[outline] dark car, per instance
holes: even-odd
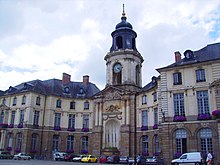
[[[107,163],[110,163],[115,164],[119,163],[120,157],[118,156],[108,156],[107,159]]]
[[[106,163],[107,161],[107,156],[103,155],[101,156],[100,157],[99,162],[102,163]]]
[[[64,156],[64,161],[72,161],[72,160],[74,157],[74,155],[70,154],[68,154]]]
[[[0,159],[12,159],[13,157],[9,152],[5,151],[0,151]]]
[[[165,165],[165,162],[163,158],[156,157],[152,156],[154,157],[147,157],[146,161],[146,165]]]

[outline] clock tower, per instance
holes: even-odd
[[[142,75],[141,71],[143,60],[144,62],[143,58],[136,48],[136,39],[137,35],[132,26],[128,21],[127,23],[127,18],[124,11],[124,5],[123,7],[123,11],[121,19],[121,22],[117,24],[115,29],[112,33],[112,45],[110,49],[110,52],[105,56],[106,66],[106,86],[113,85],[132,85],[137,87],[141,87],[142,85]]]

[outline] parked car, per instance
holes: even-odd
[[[97,158],[96,157],[92,155],[90,155],[83,157],[81,160],[81,162],[86,163],[96,163],[97,162]]]
[[[165,162],[163,158],[161,158],[153,156],[154,157],[147,157],[146,160],[146,165],[165,165]]]
[[[68,154],[64,152],[55,152],[53,155],[53,159],[57,161],[59,160],[60,161],[64,161],[65,154],[66,155]]]
[[[122,164],[127,164],[128,162],[128,157],[126,156],[120,156],[119,159],[119,163]]]
[[[81,162],[81,160],[84,156],[85,158],[85,155],[79,155],[75,156],[72,160],[74,162]]]
[[[134,157],[128,157],[128,164],[131,165],[135,163]]]
[[[15,155],[14,155],[13,159],[16,160],[30,160],[31,158],[31,156],[26,154],[27,153],[19,153]]]
[[[183,164],[192,163],[195,165],[200,165],[202,162],[202,157],[200,152],[191,152],[189,153],[185,153],[183,154],[177,159],[172,160],[171,163],[173,165],[179,165]]]
[[[13,157],[9,152],[5,151],[0,151],[0,159],[12,159]]]
[[[106,163],[107,161],[107,156],[103,155],[101,156],[100,157],[99,162],[102,163]]]
[[[111,163],[115,164],[119,163],[119,159],[120,160],[119,156],[115,155],[116,156],[108,156],[107,159],[107,163]]]
[[[66,154],[64,157],[64,161],[72,161],[74,157],[74,155],[72,154]]]

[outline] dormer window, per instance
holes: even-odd
[[[186,50],[184,53],[185,59],[192,59],[194,56],[192,51],[190,50]]]
[[[66,94],[70,93],[70,91],[69,87],[65,87],[64,89],[64,93],[68,93]]]
[[[84,93],[83,87],[82,89],[81,87],[79,93],[82,94]]]

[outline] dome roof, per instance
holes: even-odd
[[[122,28],[127,28],[132,29],[133,28],[131,24],[130,23],[126,21],[126,16],[124,15],[122,15],[121,20],[121,22],[116,25],[116,30]],[[124,13],[123,12],[123,14],[124,14]]]

